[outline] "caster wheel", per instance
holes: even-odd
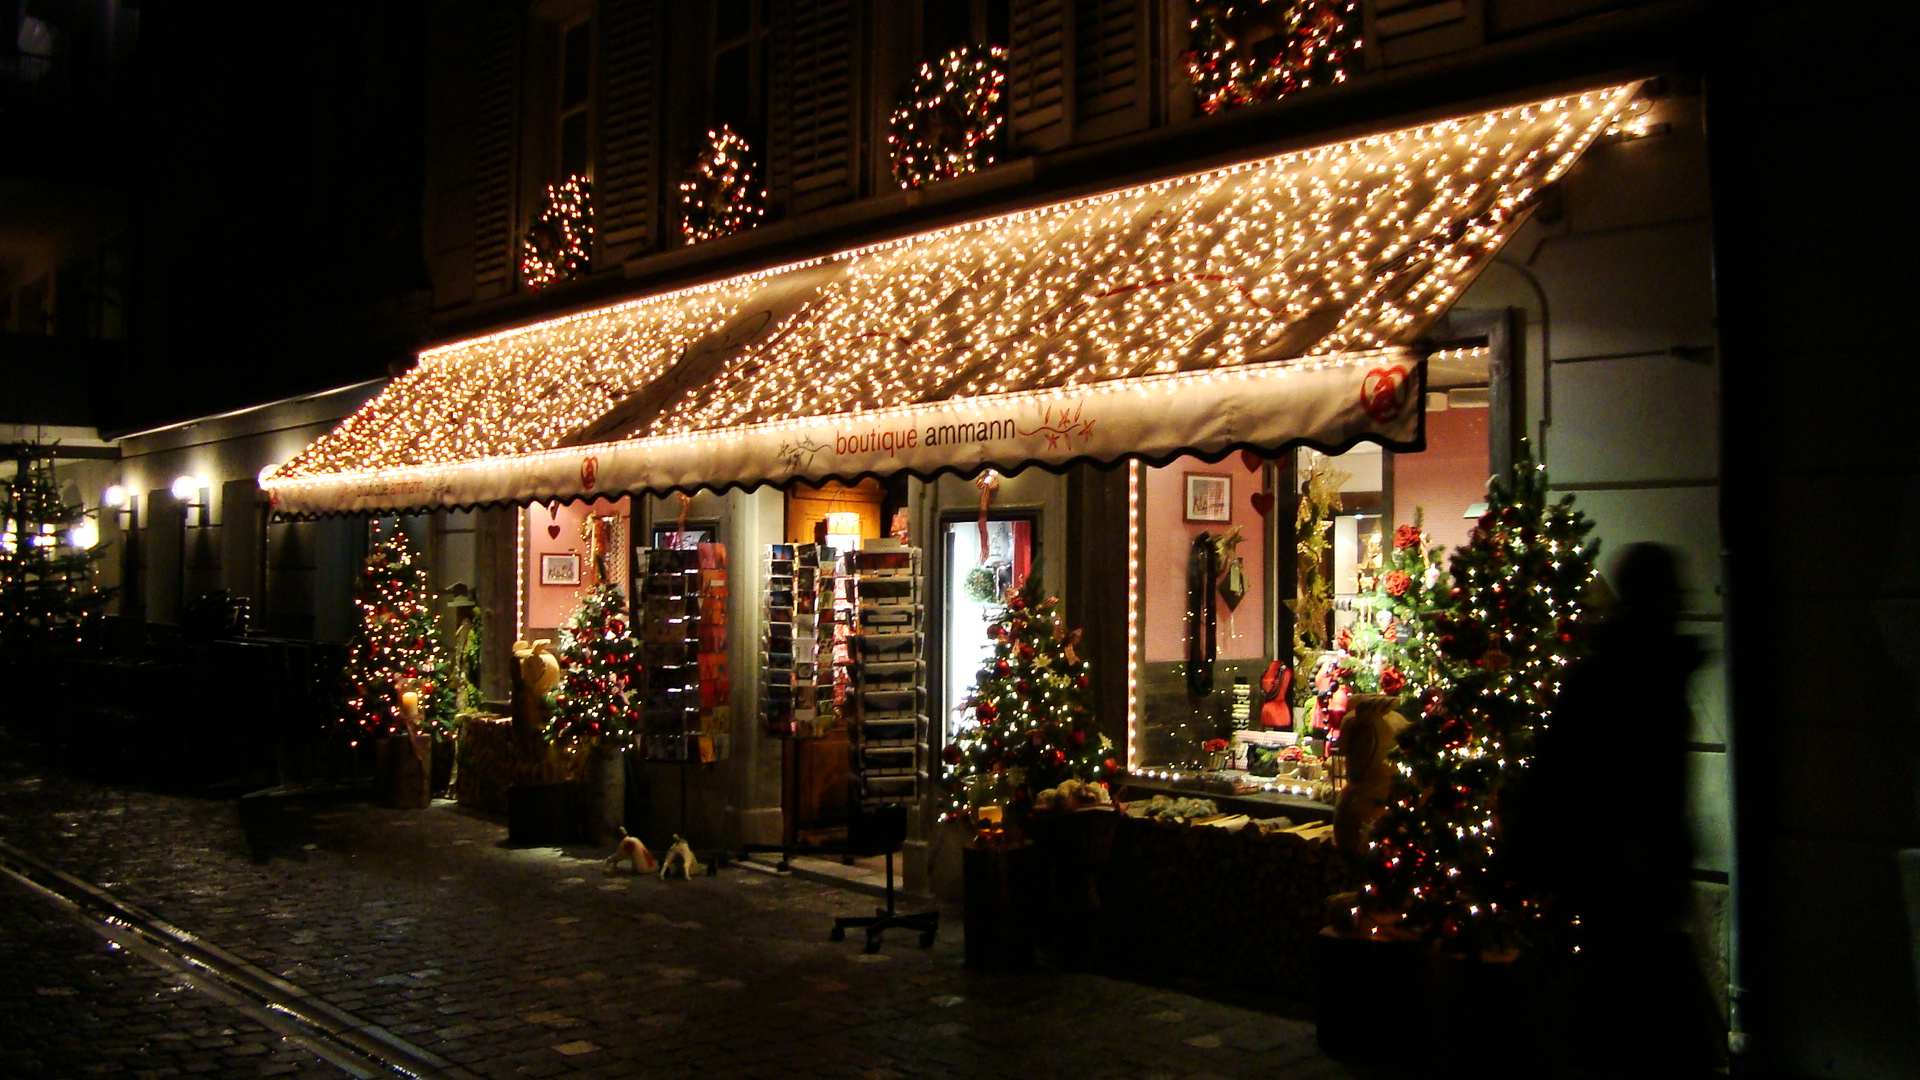
[[[924,932],[919,936],[919,946],[924,949],[932,947],[935,941],[936,934],[930,931]]]
[[[845,940],[845,931],[843,927],[835,926],[830,930],[830,941],[839,942]]]

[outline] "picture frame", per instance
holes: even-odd
[[[581,582],[581,559],[579,553],[542,553],[540,557],[540,584],[552,586],[578,586]]]
[[[1189,472],[1184,474],[1183,520],[1187,522],[1222,523],[1232,519],[1232,479],[1230,475]]]

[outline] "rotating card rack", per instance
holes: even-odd
[[[915,932],[922,948],[932,946],[939,926],[939,912],[901,913],[895,908],[894,857],[905,839],[908,808],[918,800],[922,782],[920,745],[930,727],[925,712],[925,670],[922,658],[924,610],[920,592],[921,550],[892,539],[866,540],[860,549],[844,555],[847,646],[843,661],[847,684],[840,709],[847,722],[851,757],[849,852],[885,855],[886,906],[866,915],[835,918],[830,939],[843,940],[850,929],[862,930],[866,953],[877,952],[884,931],[896,928]]]
[[[855,813],[896,805],[911,805],[918,800],[921,785],[920,746],[928,726],[925,714],[925,667],[922,659],[924,607],[920,593],[921,550],[892,540],[867,540],[861,549],[844,555],[849,633],[844,665],[848,684],[841,711],[847,722],[851,757],[850,795]]]
[[[767,735],[778,738],[816,738],[826,735],[833,723],[835,691],[834,632],[836,617],[834,550],[824,544],[770,544],[765,559],[766,607],[762,657],[761,725]]]
[[[636,613],[641,640],[643,708],[638,744],[641,761],[691,766],[711,763],[730,756],[731,708],[727,653],[727,555],[723,543],[700,543],[695,549],[636,548]],[[680,775],[680,836],[689,830],[685,768]],[[726,860],[719,856],[707,858],[710,871]]]

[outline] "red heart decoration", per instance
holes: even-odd
[[[1265,459],[1252,450],[1242,450],[1240,454],[1241,462],[1248,471],[1258,472],[1265,463]]]
[[[1256,491],[1251,496],[1251,503],[1254,509],[1263,517],[1267,516],[1275,505],[1275,498],[1272,493],[1265,491]]]
[[[548,533],[551,538],[557,539],[561,531],[561,527],[557,524],[550,524],[547,528]]]

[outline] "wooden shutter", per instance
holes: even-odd
[[[769,181],[773,200],[792,213],[849,199],[857,195],[855,100],[857,26],[852,0],[780,0],[773,27],[774,71],[770,117]]]
[[[603,141],[594,183],[599,256],[614,261],[651,248],[654,242],[658,192],[656,156],[658,139],[657,86],[658,61],[655,49],[659,25],[658,0],[602,0],[597,23],[602,44],[599,125]]]
[[[505,14],[489,17],[480,31],[475,80],[474,177],[475,299],[487,299],[511,292],[515,284],[515,187],[520,29],[519,19]]]
[[[1073,120],[1075,141],[1082,142],[1143,129],[1147,125],[1150,81],[1147,69],[1149,17],[1142,0],[1080,0],[1074,13],[1075,51],[1073,69],[1074,101]]]
[[[1065,91],[1071,77],[1071,50],[1067,48],[1067,16],[1065,0],[1012,0],[1010,26],[1009,120],[1016,147],[1031,150],[1046,150],[1064,145],[1071,138],[1071,119]]]

